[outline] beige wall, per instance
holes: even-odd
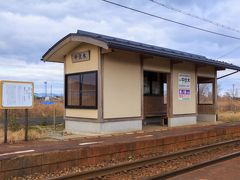
[[[215,76],[215,68],[212,66],[200,66],[202,67],[198,67],[197,72],[198,76],[203,77],[207,77],[214,78]]]
[[[165,72],[170,72],[170,63],[169,59],[168,59],[161,57],[155,57],[151,58],[148,58],[143,60],[143,69],[146,70],[150,71]]]
[[[86,118],[92,118],[96,119],[97,117],[98,112],[97,110],[87,109],[65,109],[65,116],[67,117],[71,117]]]
[[[99,48],[96,46],[88,44],[83,43],[78,47],[72,51],[66,56],[64,66],[65,64],[65,73],[67,74],[80,72],[89,71],[98,70],[98,66],[99,52]],[[81,62],[73,63],[72,64],[71,54],[76,51],[88,51],[86,50],[90,50],[90,60]]]
[[[64,65],[65,73],[65,74],[69,74],[73,73],[89,71],[98,70],[99,50],[100,49],[96,46],[88,44],[83,43],[72,51],[66,56]],[[92,118],[96,119],[98,116],[98,110],[94,109],[65,109],[65,116],[70,117],[88,118]],[[86,50],[90,50],[90,60],[88,61],[79,62],[75,63],[72,63],[71,54],[76,51],[88,51]]]
[[[176,63],[178,64],[173,64],[173,75],[172,73],[173,81],[173,91],[172,89],[173,95],[173,115],[184,114],[191,114],[196,113],[196,83],[195,66],[194,64],[186,63]],[[190,88],[191,94],[191,99],[189,100],[179,100],[178,97],[178,77],[179,73],[182,73],[189,74],[191,78],[191,90]]]
[[[103,69],[103,119],[117,118],[136,117],[141,117],[141,103],[142,93],[141,95],[142,76],[140,59],[140,55],[136,53],[132,53],[124,51],[116,50],[111,53],[104,54]],[[173,92],[172,96],[173,102],[173,115],[188,114],[196,113],[196,82],[195,65],[190,63],[178,63],[173,65],[173,70],[172,74],[173,80]],[[99,52],[99,47],[87,44],[82,44],[66,56],[65,63],[65,74],[88,71],[98,70]],[[143,59],[143,69],[145,70],[163,72],[170,72],[170,62],[168,59],[160,57],[153,57],[155,58]],[[190,74],[191,78],[191,100],[178,100],[178,74],[183,73]],[[69,117],[92,118],[98,118],[98,110],[72,109],[65,109],[65,115]],[[90,61],[86,61],[77,63],[72,63],[71,54],[74,51],[84,51],[86,50],[90,50]],[[198,72],[198,76],[209,77],[215,76],[215,72],[213,67],[208,66],[206,67],[199,67]]]
[[[103,82],[103,112],[104,118],[114,118],[133,117],[137,117],[141,116],[141,75],[140,60],[140,56],[135,53],[131,53],[123,51],[115,51],[115,52],[104,55]]]

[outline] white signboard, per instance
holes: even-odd
[[[75,63],[85,61],[90,60],[90,51],[83,51],[79,52],[76,52],[72,53],[71,58],[72,56],[72,62]]]
[[[186,88],[190,89],[191,83],[191,78],[189,74],[185,74],[179,73],[178,80],[178,85],[179,89]]]
[[[179,73],[178,78],[178,99],[181,100],[190,100],[191,98],[191,78],[190,74],[187,74]]]
[[[2,81],[2,88],[1,86],[2,91],[1,98],[2,104],[1,104],[3,109],[12,108],[31,108],[33,105],[33,83],[27,82]]]

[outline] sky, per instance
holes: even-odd
[[[44,82],[48,82],[48,87],[52,86],[53,93],[63,94],[63,64],[44,62],[40,60],[42,56],[54,43],[67,34],[76,32],[78,29],[103,34],[132,40],[197,54],[215,59],[235,49],[232,53],[219,60],[229,62],[240,66],[240,41],[211,34],[191,29],[158,19],[137,13],[108,4],[100,0],[6,0],[0,0],[0,68],[0,80],[14,80],[33,81],[35,85],[35,93],[44,93]],[[193,0],[156,0],[170,6],[219,23],[231,27],[240,31],[240,25],[239,21],[240,13],[240,0],[230,0],[226,1],[218,0],[203,0],[199,1]],[[112,1],[160,16],[180,22],[233,36],[240,37],[240,33],[204,22],[168,9],[158,5],[148,0],[112,0]],[[231,89],[233,84],[240,90],[240,73],[218,81],[222,93]],[[227,71],[218,73],[219,76],[233,71]],[[48,88],[48,93],[50,92],[50,88]]]

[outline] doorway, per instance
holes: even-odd
[[[167,125],[167,73],[154,72],[150,71],[144,71],[144,100],[143,98],[144,109],[143,114],[144,112],[144,122],[143,120],[144,125],[153,124],[163,125]]]

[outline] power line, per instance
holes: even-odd
[[[225,34],[220,33],[205,29],[190,25],[176,21],[166,18],[156,15],[146,12],[133,8],[116,3],[111,1],[105,0],[100,0],[110,4],[123,8],[137,12],[143,14],[156,18],[160,19],[173,23],[184,26],[190,28],[201,31],[217,35],[224,37],[230,38],[233,39],[240,40],[240,37],[237,37]]]
[[[171,10],[172,10],[179,13],[189,16],[202,21],[212,24],[219,27],[224,28],[228,30],[234,31],[240,33],[240,30],[234,28],[226,25],[224,25],[220,23],[204,18],[190,13],[179,9],[173,7],[158,1],[154,0],[148,0],[158,5],[168,9]]]
[[[220,59],[225,57],[231,54],[237,50],[240,49],[240,46],[237,47],[230,51],[216,58],[216,59]]]

